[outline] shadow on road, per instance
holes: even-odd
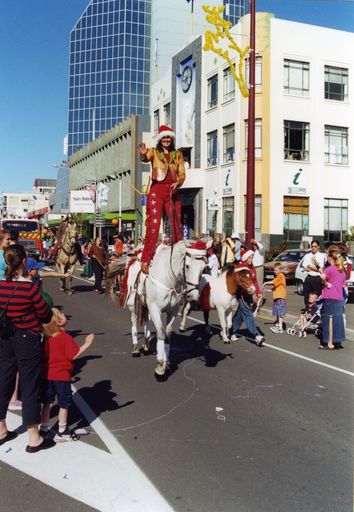
[[[186,331],[186,332],[191,334],[188,336],[179,334],[174,331],[171,343],[171,349],[170,356],[172,371],[177,370],[179,365],[185,360],[198,358],[204,362],[206,367],[215,367],[222,361],[228,357],[233,358],[232,352],[224,353],[210,347],[210,340],[212,336],[205,333],[205,325],[196,325]]]

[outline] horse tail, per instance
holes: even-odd
[[[125,307],[127,298],[128,290],[128,284],[129,270],[132,265],[136,262],[137,258],[133,257],[129,262],[126,267],[125,269],[123,281],[120,288],[120,292],[118,300],[118,307],[122,308]]]

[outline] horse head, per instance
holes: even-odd
[[[77,240],[78,234],[75,224],[68,226],[64,234],[63,241],[63,246],[70,247],[76,246],[75,245]]]
[[[186,247],[184,273],[185,271],[186,293],[186,300],[191,301],[199,301],[199,284],[202,273],[207,263],[207,259],[205,243],[200,241],[196,241],[193,245]]]
[[[252,295],[254,294],[256,290],[252,280],[251,274],[247,268],[242,268],[239,270],[235,269],[233,273],[233,279],[236,285],[244,291],[245,291],[249,294]]]

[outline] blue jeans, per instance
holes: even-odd
[[[253,337],[259,336],[260,334],[255,324],[254,315],[253,317],[253,312],[240,297],[238,300],[238,308],[232,319],[232,333],[236,335],[243,322],[245,323],[248,330]]]

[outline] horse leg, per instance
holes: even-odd
[[[137,321],[137,316],[136,303],[133,305],[128,307],[130,311],[131,321],[131,330],[133,347],[132,352],[132,357],[140,357],[140,351],[138,347],[138,342]]]
[[[143,344],[142,349],[144,355],[148,355],[150,352],[150,344],[152,335],[151,332],[151,321],[149,315],[144,321],[143,325],[144,329],[144,340]]]
[[[179,327],[179,331],[181,332],[185,332],[185,326],[187,317],[191,309],[191,303],[188,301],[186,301],[183,307],[182,312],[182,319]]]
[[[220,333],[224,343],[230,343],[230,341],[227,334],[227,329],[226,322],[225,309],[221,306],[216,307],[217,311],[221,327],[221,333]]]
[[[68,279],[68,295],[72,295],[73,293],[72,287],[72,283],[73,277],[72,279],[72,275],[70,272],[70,277],[66,279]]]
[[[156,342],[157,356],[157,365],[155,368],[155,376],[158,378],[164,377],[166,372],[167,364],[167,358],[165,348],[165,331],[162,319],[161,312],[158,306],[154,303],[149,304],[149,311],[153,322],[156,328],[157,344]]]
[[[209,323],[209,311],[205,310],[203,310],[203,314],[205,325],[205,330],[207,335],[211,335],[212,333]]]

